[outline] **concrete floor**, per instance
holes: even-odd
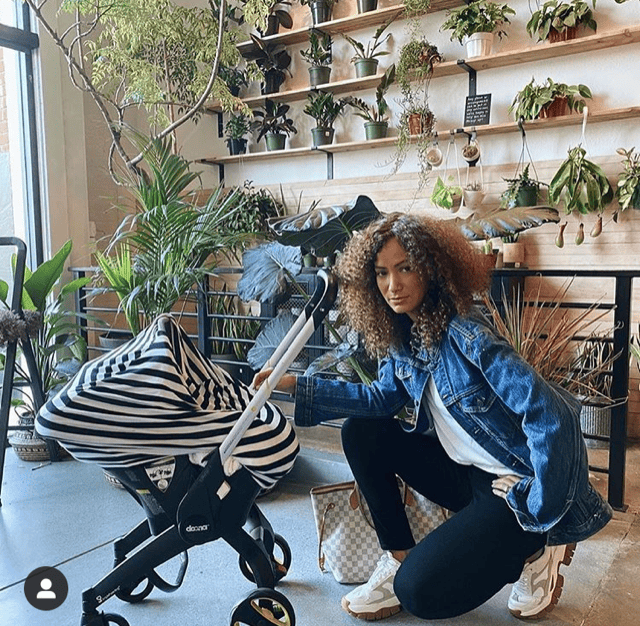
[[[141,511],[130,496],[107,482],[100,468],[70,460],[44,466],[21,461],[8,449],[0,512],[0,626],[76,626],[80,623],[82,590],[98,581],[112,567],[112,541],[142,520]],[[629,449],[626,492],[627,512],[616,512],[614,520],[599,534],[579,546],[571,566],[562,568],[566,581],[563,595],[554,612],[541,622],[550,626],[573,624],[585,626],[635,626],[640,622],[640,446]],[[278,588],[292,602],[298,626],[352,626],[363,623],[345,614],[339,606],[341,596],[350,589],[318,570],[316,532],[308,494],[310,486],[349,479],[349,470],[334,448],[322,449],[322,432],[316,442],[307,442],[295,468],[273,493],[260,499],[261,507],[277,532],[286,538],[294,554],[290,571]],[[255,588],[240,572],[235,552],[221,540],[191,549],[189,569],[182,588],[169,596],[155,589],[146,601],[133,606],[111,597],[100,609],[124,616],[131,626],[224,626],[230,623],[231,608]],[[38,611],[27,603],[23,591],[24,580],[31,571],[40,566],[56,566],[69,581],[69,594],[63,605],[52,611]],[[462,617],[436,622],[445,626],[501,626],[523,624],[505,609],[509,591],[507,587],[482,607]],[[408,626],[429,623],[401,613],[384,621],[391,626]],[[591,450],[592,461],[601,464],[606,460],[606,451]],[[594,475],[594,483],[606,494],[606,476]],[[172,561],[160,569],[168,578],[177,569]]]

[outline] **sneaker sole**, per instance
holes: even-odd
[[[375,612],[364,612],[358,613],[351,610],[349,603],[343,596],[341,603],[342,608],[349,614],[359,619],[370,621],[376,621],[390,617],[400,612],[402,609],[401,605],[397,605],[390,607],[383,607]]]
[[[510,613],[519,619],[526,620],[533,620],[538,619],[551,612],[558,603],[563,590],[564,578],[559,572],[557,576],[556,584],[551,594],[551,598],[549,604],[535,614],[529,615],[524,615],[518,610],[509,609]],[[576,543],[566,545],[564,556],[558,563],[558,571],[561,564],[569,566],[571,562],[576,548]]]

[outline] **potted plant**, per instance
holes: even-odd
[[[586,105],[585,99],[592,98],[591,90],[584,84],[570,85],[563,83],[556,83],[549,76],[543,84],[536,84],[534,78],[517,93],[508,110],[516,120],[530,120],[565,115],[575,111],[581,113]]]
[[[312,22],[314,26],[331,20],[334,5],[339,0],[300,0],[300,5],[309,5],[312,17]]]
[[[617,153],[624,157],[623,164],[623,171],[618,174],[618,178],[616,192],[616,196],[620,206],[620,210],[624,211],[630,207],[636,209],[640,209],[640,154],[636,152],[634,147],[628,150],[622,148],[618,148]]]
[[[473,182],[466,184],[463,190],[464,205],[472,210],[480,206],[484,198],[485,194],[484,187],[480,181],[473,181]]]
[[[502,179],[508,184],[507,189],[502,193],[500,206],[504,208],[535,206],[538,202],[541,187],[546,184],[529,176],[529,164],[527,164],[520,173],[513,178],[508,179],[506,178]]]
[[[461,152],[463,159],[471,165],[475,165],[480,158],[481,154],[480,146],[476,139],[472,139],[463,147]]]
[[[336,99],[331,92],[320,92],[310,92],[307,97],[307,103],[304,108],[304,113],[316,120],[316,127],[312,129],[313,145],[315,146],[326,145],[332,143],[335,130],[333,126],[337,118],[345,109],[347,102],[344,98]]]
[[[343,35],[348,42],[352,47],[355,53],[351,60],[354,63],[356,71],[356,77],[360,78],[375,75],[379,64],[378,57],[388,55],[390,51],[378,49],[383,45],[391,38],[391,33],[387,33],[385,37],[381,38],[390,24],[396,19],[394,18],[388,20],[379,26],[372,37],[366,45],[346,34]]]
[[[309,48],[299,51],[304,60],[310,64],[309,70],[310,82],[310,87],[316,87],[319,85],[328,83],[330,79],[332,55],[331,51],[332,41],[330,34],[322,34],[319,37],[315,30],[311,30],[309,36]]]
[[[269,12],[267,18],[266,28],[262,29],[258,28],[258,31],[262,37],[278,34],[280,26],[286,29],[291,29],[293,25],[293,20],[287,7],[291,7],[292,3],[288,0],[277,0],[269,5]]]
[[[225,83],[233,96],[238,97],[242,88],[248,86],[249,78],[247,70],[243,68],[227,66],[228,65],[221,64],[219,70],[219,76]]]
[[[429,80],[433,73],[434,65],[443,61],[443,58],[436,45],[431,43],[424,36],[417,39],[412,39],[403,45],[400,51],[396,68],[396,79],[403,94],[410,92],[412,81],[424,82]]]
[[[451,30],[450,40],[465,43],[468,57],[490,55],[495,35],[500,39],[507,34],[503,29],[504,24],[510,24],[509,15],[515,15],[515,11],[507,4],[501,4],[487,0],[477,0],[461,7],[447,11],[447,18],[439,30]]]
[[[551,43],[574,39],[577,34],[578,27],[582,25],[595,31],[597,30],[597,24],[594,18],[592,7],[582,0],[570,0],[564,3],[557,0],[548,0],[537,10],[533,12],[530,19],[526,25],[526,32],[533,38],[537,36],[539,41],[547,40]]]
[[[243,210],[243,199],[237,191],[226,193],[221,184],[203,199],[192,185],[199,177],[199,173],[190,171],[190,162],[173,152],[173,142],[170,137],[153,140],[143,137],[131,137],[144,151],[146,168],[136,177],[132,173],[127,181],[127,188],[132,198],[134,211],[126,215],[103,252],[96,252],[96,258],[101,270],[98,279],[103,286],[95,292],[112,291],[116,294],[130,330],[136,334],[160,314],[170,312],[181,299],[187,296],[218,263],[219,255],[227,255],[247,237],[247,233],[237,233],[226,228],[226,223],[235,213]]]
[[[357,10],[359,15],[363,13],[372,11],[377,9],[378,5],[378,0],[357,0]]]
[[[557,207],[562,202],[564,206],[564,212],[568,215],[575,211],[582,215],[590,213],[602,213],[604,209],[614,198],[614,191],[606,175],[600,166],[586,158],[586,150],[579,145],[568,150],[568,157],[560,166],[549,184],[549,202]],[[582,243],[583,235],[579,230],[576,243]]]
[[[286,137],[297,132],[292,119],[288,117],[290,105],[283,103],[279,103],[267,98],[264,105],[263,109],[253,111],[255,119],[252,125],[252,130],[258,130],[257,142],[258,142],[264,137],[268,151],[284,149]]]
[[[254,34],[250,34],[250,38],[254,45],[247,51],[242,54],[247,61],[254,61],[263,74],[264,78],[261,88],[262,95],[266,95],[272,93],[277,93],[284,82],[288,73],[291,76],[289,69],[291,62],[291,57],[283,44],[265,42],[259,37]]]
[[[346,98],[347,104],[355,109],[355,114],[365,120],[365,135],[367,140],[383,138],[386,137],[388,126],[388,114],[389,108],[385,96],[389,88],[394,81],[395,77],[395,65],[391,65],[382,77],[376,91],[374,104],[368,104],[360,98],[350,96]]]
[[[70,379],[86,357],[86,342],[81,333],[80,315],[69,309],[67,299],[90,282],[92,278],[86,277],[65,282],[62,276],[72,249],[72,241],[67,241],[54,256],[37,267],[33,272],[26,268],[21,300],[21,305],[24,315],[23,320],[10,310],[9,295],[11,291],[6,281],[0,280],[0,344],[12,337],[28,342],[34,357],[36,374],[23,366],[20,359],[16,359],[13,372],[14,380],[38,389],[38,393],[22,393],[20,398],[12,400],[13,405],[22,409],[18,412],[20,428],[9,440],[17,455],[23,460],[36,461],[49,459],[49,450],[46,443],[34,433],[33,425],[35,416],[43,399]],[[4,355],[0,354],[0,370],[5,366]],[[41,390],[43,398],[38,398]]]
[[[238,155],[246,153],[247,140],[245,136],[251,131],[251,122],[243,113],[234,114],[230,117],[225,126],[225,132],[227,137],[226,141],[230,155]]]
[[[446,209],[455,212],[460,208],[463,196],[463,190],[461,186],[454,183],[454,176],[449,176],[446,183],[440,176],[438,176],[430,198],[432,204],[440,208]]]

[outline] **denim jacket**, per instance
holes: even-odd
[[[472,438],[498,461],[523,477],[509,492],[507,501],[524,530],[541,533],[548,532],[548,544],[555,545],[581,541],[603,528],[612,516],[612,509],[589,482],[587,453],[580,427],[580,402],[566,391],[547,382],[502,339],[480,312],[474,311],[470,316],[453,318],[438,347],[413,351],[409,346],[393,352],[379,363],[378,379],[370,385],[311,377],[298,376],[296,389],[295,423],[300,426],[312,426],[324,421],[348,417],[359,417],[387,419],[397,414],[408,402],[413,401],[418,417],[416,431],[423,432],[429,427],[420,403],[429,377],[433,376],[436,388],[449,413]]]

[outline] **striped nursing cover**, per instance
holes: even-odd
[[[96,463],[107,469],[131,467],[186,453],[195,461],[219,446],[253,397],[248,387],[202,356],[184,331],[170,315],[161,315],[140,334],[125,344],[87,363],[59,394],[47,402],[37,417],[36,429],[41,436],[55,439],[78,460]],[[278,407],[266,402],[231,455],[251,473],[261,487],[269,487],[291,469],[299,448],[293,429]]]

